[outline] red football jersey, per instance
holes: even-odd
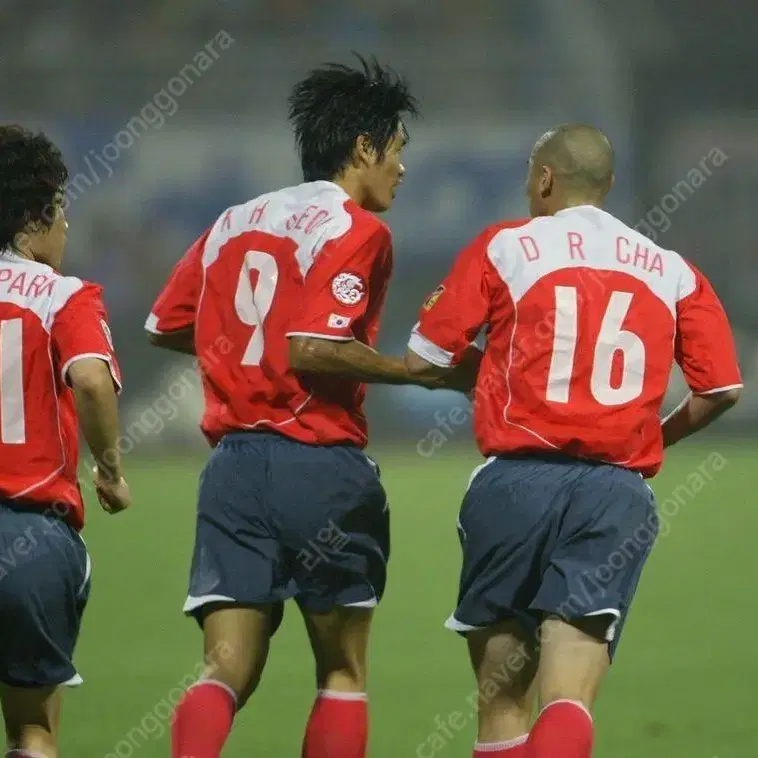
[[[678,362],[693,392],[705,394],[743,386],[732,333],[722,305],[705,277],[677,253],[658,246],[605,211],[590,205],[563,210],[554,216],[495,225],[486,230],[461,253],[447,279],[426,302],[408,346],[427,361],[440,366],[451,366],[484,324],[488,324],[486,348],[474,400],[475,431],[482,454],[532,453],[550,450],[627,467],[650,478],[660,469],[663,453],[659,414],[674,362]]]
[[[84,525],[84,509],[77,476],[79,432],[73,394],[67,382],[67,371],[76,360],[89,357],[101,358],[109,365],[117,391],[121,388],[120,374],[114,353],[100,287],[73,277],[62,276],[49,267],[6,251],[0,253],[0,500],[11,500],[34,509],[62,515],[77,531]]]
[[[212,446],[227,432],[248,429],[267,429],[308,444],[354,443],[362,447],[367,443],[366,421],[362,408],[365,392],[364,384],[339,378],[298,375],[290,369],[288,337],[302,335],[340,341],[356,339],[370,347],[375,341],[393,261],[390,231],[376,216],[358,207],[340,187],[328,181],[316,181],[282,189],[226,210],[187,252],[175,267],[146,322],[146,330],[161,334],[194,326],[195,349],[204,387],[205,411],[201,427]]]

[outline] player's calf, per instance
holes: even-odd
[[[338,607],[327,613],[303,612],[316,664],[317,697],[310,715],[303,744],[303,758],[365,758],[368,741],[368,710],[366,690],[366,657],[373,609]]]
[[[527,635],[518,621],[508,621],[483,629],[470,632],[467,637],[471,661],[477,678],[478,738],[474,755],[479,756],[518,758],[523,755],[533,712],[538,656],[534,640]]]
[[[258,686],[269,650],[271,610],[270,606],[252,607],[226,606],[213,606],[206,614],[203,620],[205,644],[205,667],[202,678],[189,688],[177,706],[172,725],[172,758],[218,758],[231,730],[235,714],[245,703]]]
[[[541,657],[538,675],[541,712],[529,736],[528,744],[531,758],[551,758],[556,754],[565,758],[590,758],[594,737],[593,721],[590,711],[597,697],[601,683],[610,665],[607,637],[609,625],[616,620],[613,616],[606,615],[578,619],[568,622],[556,617],[549,617],[543,622],[541,640]]]
[[[259,684],[269,650],[270,637],[271,607],[267,605],[250,607],[216,605],[205,614],[203,623],[205,654],[205,667],[201,681],[215,681],[221,683],[234,693],[238,709],[242,708]]]
[[[0,696],[5,724],[7,756],[26,756],[34,758],[57,758],[57,736],[59,726],[61,697],[58,687],[24,688],[0,685]]]
[[[353,693],[361,693],[366,691],[366,660],[373,609],[363,608],[346,608],[338,607],[327,613],[304,612],[304,618],[316,665],[316,674],[317,686],[319,690]]]
[[[615,617],[608,615],[576,619],[568,622],[556,617],[549,617],[543,621],[541,639],[542,643],[539,676],[539,695],[542,708],[557,700],[573,700],[582,703],[588,710],[592,708],[597,697],[601,683],[610,666],[607,633],[610,624],[615,623]]]

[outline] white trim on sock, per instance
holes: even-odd
[[[201,685],[213,685],[224,689],[233,699],[235,705],[236,707],[238,699],[234,690],[229,685],[217,680],[208,678],[206,679],[201,679],[188,687],[187,691]]]
[[[367,701],[368,698],[366,693],[344,692],[329,690],[318,690],[317,697],[327,699],[331,699],[347,701]]]
[[[573,705],[583,711],[588,717],[594,726],[594,720],[592,715],[588,708],[580,701],[569,699],[559,699],[554,701],[553,701],[544,707],[540,712],[540,716],[549,708],[555,705],[563,703]]]
[[[503,742],[491,743],[487,743],[477,742],[475,745],[475,750],[479,752],[494,752],[512,749],[521,746],[527,742],[529,735],[525,734],[517,738]]]

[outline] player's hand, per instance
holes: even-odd
[[[131,505],[131,498],[128,485],[123,476],[113,481],[102,474],[96,465],[93,470],[93,479],[99,502],[105,511],[111,514],[116,514],[130,507]]]
[[[455,372],[455,370],[440,376],[413,376],[414,382],[420,386],[430,390],[437,390],[444,389],[463,393],[468,395],[472,390],[470,379]]]
[[[469,345],[460,355],[458,361],[454,367],[445,370],[435,369],[429,365],[429,371],[424,374],[425,385],[430,389],[446,389],[462,393],[471,401],[477,382],[480,368],[484,353],[474,345]]]
[[[467,366],[456,366],[455,368],[441,376],[427,377],[425,386],[429,389],[444,389],[461,393],[465,395],[470,399],[473,393],[477,375],[473,375]]]

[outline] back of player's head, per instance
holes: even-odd
[[[43,133],[34,133],[17,125],[0,126],[0,250],[11,247],[17,235],[30,227],[49,228],[54,220],[56,200],[62,193],[68,174],[61,152]]]
[[[613,183],[614,165],[614,152],[608,137],[599,129],[588,124],[576,123],[558,125],[545,133],[536,143],[531,154],[531,162],[533,166],[548,166],[556,178],[566,187],[600,197],[604,196],[610,190]]]
[[[357,55],[361,67],[353,68],[340,64],[326,64],[313,70],[293,88],[289,98],[289,118],[293,126],[305,181],[331,180],[339,176],[350,162],[358,137],[365,136],[380,158],[401,127],[401,115],[417,113],[417,102],[410,93],[406,83],[390,69],[381,65],[375,59],[367,60]]]

